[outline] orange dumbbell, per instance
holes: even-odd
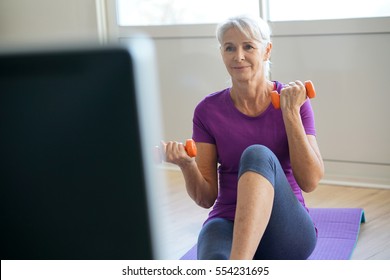
[[[310,99],[315,97],[316,95],[316,94],[313,83],[309,80],[310,81],[305,81],[304,84],[306,89],[306,93],[307,95]],[[271,94],[271,100],[273,105],[275,109],[279,109],[280,107],[280,96],[278,92],[276,91],[272,91]]]
[[[188,156],[193,157],[195,157],[197,153],[197,148],[195,143],[193,139],[187,139],[185,144],[184,147]]]
[[[197,148],[195,143],[193,139],[187,139],[185,144],[184,147],[186,152],[189,157],[195,157],[197,154]],[[156,146],[156,151],[155,155],[156,157],[155,161],[161,163],[162,161],[162,156],[161,152],[160,147]]]

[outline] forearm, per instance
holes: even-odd
[[[187,191],[190,197],[200,206],[206,208],[210,208],[214,203],[216,199],[218,191],[217,172],[217,162],[216,149],[215,145],[204,143],[197,143],[197,154],[196,159],[188,156],[182,143],[181,143],[171,141],[166,143],[162,143],[164,147],[165,157],[165,161],[175,164],[180,167],[184,177]]]
[[[206,208],[210,208],[214,203],[216,199],[217,195],[217,186],[214,184],[218,183],[213,180],[207,181],[200,171],[195,160],[191,162],[180,166],[182,172],[185,180],[186,188],[187,192],[191,198],[195,201],[195,203],[202,207]]]
[[[318,184],[324,173],[324,168],[322,159],[318,149],[314,144],[310,142],[309,138],[306,134],[303,126],[299,111],[285,110],[283,114],[284,121],[287,133],[291,164],[294,176],[302,190],[306,192],[309,192],[314,190]]]

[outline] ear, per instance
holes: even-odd
[[[269,42],[266,47],[265,49],[264,60],[266,61],[270,59],[272,47],[272,44],[273,43]]]

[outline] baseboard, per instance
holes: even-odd
[[[390,189],[390,166],[383,166],[364,164],[333,162],[325,161],[325,176],[320,182],[320,184],[345,186],[356,187],[371,188]],[[158,167],[163,170],[181,172],[180,168],[176,165],[167,163],[163,163]]]
[[[347,162],[337,161],[324,160],[325,168],[325,175],[321,183],[324,184],[340,185],[345,186],[362,187],[390,189],[390,165],[370,163]]]
[[[389,189],[390,191],[390,184],[384,184],[367,181],[360,180],[356,181],[350,178],[346,179],[338,178],[340,179],[322,179],[319,184],[328,185],[344,186],[353,187],[371,188],[384,189]]]

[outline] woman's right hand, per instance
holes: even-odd
[[[167,142],[161,141],[161,144],[163,156],[164,161],[178,165],[179,167],[183,167],[195,161],[195,158],[189,157],[185,149],[184,144],[180,142],[172,141]]]

